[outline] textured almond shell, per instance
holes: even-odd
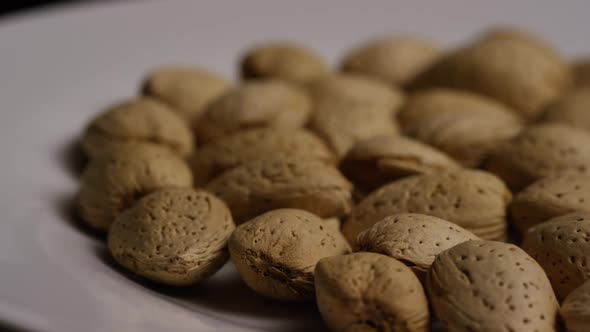
[[[445,89],[433,89],[416,93],[410,96],[407,102],[400,112],[399,119],[405,134],[437,148],[451,156],[467,167],[477,167],[493,151],[498,144],[515,136],[522,128],[522,120],[507,107],[491,99],[464,91]]]
[[[378,136],[358,141],[347,154],[340,164],[341,171],[359,187],[366,191],[371,191],[384,184],[403,177],[418,174],[426,174],[461,168],[452,158],[437,149],[407,137],[389,135],[391,136]]]
[[[449,331],[535,331],[544,332],[555,331],[555,322],[559,307],[548,279],[540,266],[522,250],[515,245],[491,241],[468,241],[457,245],[443,252],[437,256],[428,274],[427,286],[432,306],[438,318]]]
[[[330,163],[335,161],[335,156],[322,140],[312,133],[304,129],[282,130],[271,128],[256,128],[254,129],[243,130],[209,143],[198,149],[189,160],[195,179],[196,185],[204,185],[225,171],[248,161],[271,158],[292,157],[319,160]]]
[[[290,81],[296,83],[303,83],[326,75],[329,71],[329,67],[319,55],[310,50],[303,47],[303,46],[285,42],[275,42],[273,43],[261,44],[247,51],[240,63],[240,66],[242,78],[248,79],[253,78],[272,78]]]
[[[590,86],[584,86],[571,91],[559,99],[549,105],[540,116],[540,121],[545,122],[556,122],[565,124],[571,126],[590,131]]]
[[[229,240],[229,251],[241,277],[248,286],[262,295],[279,300],[292,301],[308,300],[314,297],[314,269],[316,264],[321,258],[350,253],[350,247],[340,233],[329,226],[316,215],[303,210],[291,209],[278,209],[263,214],[249,221],[238,226]]]
[[[554,176],[567,172],[582,174],[587,174],[590,169],[590,134],[582,130],[559,124],[540,124],[528,127],[511,140],[500,144],[486,163],[485,167],[491,172],[496,174],[505,181],[508,186],[515,192],[519,191],[533,182],[543,177]]]
[[[590,330],[590,282],[586,282],[571,292],[563,302],[560,311],[561,316],[565,322],[566,327],[568,332],[585,332]]]
[[[411,270],[395,259],[386,256],[373,253],[354,253],[354,254],[324,258],[316,266],[315,275],[316,295],[318,306],[323,319],[332,331],[406,331],[411,332],[428,331],[429,327],[428,303],[421,284]]]
[[[132,205],[134,201],[157,189],[170,186],[185,187],[192,186],[192,174],[187,164],[179,156],[165,148],[157,146],[141,144],[123,153],[115,153],[110,156],[95,158],[88,164],[81,177],[80,191],[77,200],[79,214],[86,223],[95,228],[106,230],[114,220],[120,212]]]
[[[214,141],[239,130],[256,127],[273,127],[279,130],[300,128],[306,123],[312,108],[311,102],[308,96],[300,89],[287,83],[279,81],[253,81],[244,83],[234,88],[229,90],[209,105],[207,109],[194,123],[194,128],[197,136],[204,142]]]
[[[222,267],[228,258],[226,243],[235,227],[229,210],[223,202],[207,192],[190,188],[169,188],[159,190],[143,198],[117,218],[109,230],[108,245],[111,253],[117,262],[132,272],[159,283],[180,286],[195,284],[210,276]]]
[[[352,186],[335,167],[320,161],[305,159],[266,159],[247,162],[224,173],[208,184],[206,188],[225,201],[229,206],[236,221],[242,222],[267,211],[279,208],[297,208],[307,210],[318,215],[323,218],[338,217],[348,213],[352,204]]]
[[[127,146],[139,143],[149,143],[158,144],[168,148],[184,157],[192,153],[194,146],[194,139],[190,128],[181,117],[176,114],[172,109],[154,99],[142,97],[137,99],[127,101],[116,105],[103,112],[90,123],[85,132],[82,141],[82,145],[87,155],[92,158],[117,152],[119,150],[125,150]]]
[[[408,177],[388,184],[371,193],[352,209],[350,216],[343,226],[343,232],[349,241],[353,242],[358,234],[388,216],[399,213],[420,213],[430,215],[447,220],[464,228],[485,239],[491,239],[504,238],[506,231],[506,208],[511,199],[511,194],[501,180],[489,173],[481,171],[464,169],[457,171]]]
[[[562,300],[571,292],[590,278],[590,212],[575,212],[553,218],[531,228],[525,233],[523,241],[522,248],[538,261],[545,271],[550,279],[558,299]]]
[[[350,51],[344,58],[341,65],[342,71],[352,73],[367,75],[384,81],[393,85],[402,85],[408,82],[425,69],[441,55],[441,50],[437,45],[430,41],[409,36],[392,36],[378,39],[362,45]]]
[[[445,87],[462,89],[491,97],[512,107],[524,117],[530,119],[534,118],[542,109],[546,105],[560,96],[572,85],[572,75],[570,67],[556,56],[556,52],[548,52],[542,48],[519,38],[497,36],[493,38],[484,38],[475,42],[444,57],[428,69],[413,82],[413,88],[436,87]]]
[[[352,75],[334,75],[308,84],[307,88],[314,102],[314,110],[310,120],[309,127],[325,140],[339,158],[342,158],[357,141],[367,138],[380,135],[392,135],[398,133],[398,128],[395,116],[404,99],[403,94],[399,91],[379,82]]]
[[[354,247],[355,251],[366,251],[384,254],[399,260],[414,270],[421,279],[427,272],[435,258],[439,253],[460,243],[471,240],[479,239],[476,235],[457,225],[439,218],[422,214],[414,214],[404,213],[390,216],[383,219],[361,233],[357,238]]]
[[[590,178],[589,176],[573,174],[564,174],[540,179],[524,189],[516,195],[510,206],[510,220],[520,232],[524,232],[531,227],[554,217],[577,211],[583,211],[590,212]]]
[[[157,69],[148,74],[143,84],[143,94],[155,97],[168,104],[173,108],[188,121],[198,117],[206,108],[209,104],[223,93],[230,87],[230,83],[220,76],[201,68],[182,66],[165,66]]]

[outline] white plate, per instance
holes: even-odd
[[[264,300],[245,288],[229,265],[207,282],[190,290],[158,290],[130,279],[113,266],[100,240],[82,231],[71,221],[70,204],[77,187],[77,178],[72,169],[71,146],[88,119],[104,106],[135,94],[142,75],[149,69],[160,64],[181,63],[203,65],[231,77],[239,53],[248,45],[268,39],[284,39],[300,41],[314,48],[333,61],[348,47],[371,36],[389,32],[417,33],[449,45],[462,41],[492,23],[513,23],[543,34],[570,56],[590,51],[588,41],[590,2],[524,1],[407,1],[240,1],[132,2],[62,8],[19,16],[0,21],[0,212],[0,329],[55,331],[261,331],[311,331],[323,329],[313,304],[289,305]]]

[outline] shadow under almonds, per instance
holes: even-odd
[[[107,247],[97,247],[96,254],[103,263],[118,271],[127,278],[157,295],[161,296],[188,310],[200,311],[204,308],[223,314],[235,314],[244,317],[278,320],[284,320],[287,326],[278,327],[268,331],[300,331],[304,329],[309,332],[325,330],[314,300],[303,303],[291,303],[269,300],[251,290],[243,283],[234,267],[230,262],[213,276],[197,285],[190,287],[174,287],[157,284],[132,274],[117,264],[109,253]]]
[[[1,320],[0,321],[0,331],[7,332],[40,332],[37,330],[35,330],[15,325],[15,324]]]
[[[66,194],[56,195],[54,205],[60,218],[73,228],[83,234],[101,241],[106,241],[106,233],[92,228],[90,227],[82,220],[77,211],[76,204],[76,194],[72,193]]]
[[[315,301],[301,302],[281,302],[266,298],[256,293],[246,286],[240,278],[232,263],[225,266],[220,272],[213,277],[186,291],[175,290],[166,294],[187,303],[202,307],[208,307],[215,311],[265,319],[284,320],[285,324],[269,331],[325,331]]]
[[[508,226],[507,233],[507,237],[506,241],[507,243],[511,243],[516,245],[521,246],[522,242],[522,234],[514,227],[514,223],[512,222],[510,214],[508,214],[507,219]]]
[[[60,162],[70,175],[76,178],[79,178],[87,163],[88,159],[85,154],[82,147],[80,142],[79,137],[75,136],[68,143],[63,146],[59,152],[59,156]]]

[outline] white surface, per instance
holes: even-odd
[[[236,57],[247,45],[269,39],[284,39],[300,41],[316,49],[333,62],[344,49],[375,34],[394,32],[417,33],[449,45],[462,41],[491,23],[513,23],[543,34],[570,56],[590,52],[588,41],[590,2],[584,1],[332,1],[172,1],[115,3],[58,9],[0,20],[0,212],[0,320],[24,329],[47,331],[238,331],[280,331],[321,330],[322,326],[312,304],[288,305],[265,301],[245,288],[229,266],[208,282],[191,290],[157,291],[131,280],[111,266],[101,242],[76,228],[68,218],[67,207],[76,190],[77,181],[66,161],[68,148],[90,116],[106,105],[135,93],[140,79],[147,70],[159,64],[184,63],[207,66],[229,76],[233,74]]]

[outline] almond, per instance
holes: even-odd
[[[222,267],[229,257],[226,247],[227,241],[235,227],[229,210],[223,202],[207,192],[190,188],[165,188],[157,191],[141,199],[130,208],[118,216],[109,230],[108,245],[111,253],[117,262],[134,273],[159,283],[178,286],[195,284],[210,276]]]
[[[404,98],[402,93],[380,82],[352,75],[336,75],[309,83],[308,90],[314,101],[314,111],[310,120],[310,128],[326,141],[339,158],[342,158],[357,141],[367,138],[380,135],[391,135],[397,133],[398,129],[395,115],[402,103]]]
[[[404,101],[404,95],[401,90],[387,85],[382,82],[364,76],[344,73],[331,75],[311,81],[304,86],[314,102],[318,102],[326,100],[337,100],[344,104],[376,105],[388,110],[392,114],[396,114],[400,107]]]
[[[553,218],[529,229],[524,236],[522,248],[538,261],[545,271],[550,279],[558,299],[562,300],[571,292],[590,278],[590,242],[590,212],[575,212]]]
[[[255,128],[240,131],[206,144],[197,150],[189,160],[195,179],[196,185],[204,185],[225,171],[249,161],[272,158],[285,158],[294,157],[324,161],[329,164],[335,162],[335,156],[322,140],[312,133],[304,129],[282,130],[271,128]]]
[[[535,48],[547,55],[554,58],[554,60],[563,63],[564,61],[563,57],[559,54],[558,50],[551,45],[543,37],[513,26],[503,25],[505,26],[496,26],[484,32],[481,36],[479,42],[485,42],[491,40],[498,40],[507,39],[526,44],[531,47]]]
[[[351,196],[352,186],[335,167],[320,161],[305,159],[266,159],[248,162],[227,171],[208,184],[206,188],[225,201],[229,206],[235,219],[239,223],[273,209],[284,208],[297,208],[309,211],[318,215],[323,218],[338,217],[348,213],[351,209],[352,201]]]
[[[315,268],[315,281],[317,304],[323,319],[332,331],[429,331],[429,320],[428,303],[422,286],[411,270],[402,263],[392,258],[374,253],[355,253],[353,254],[329,257],[321,259]]]
[[[192,153],[194,145],[194,139],[190,129],[182,118],[170,108],[154,99],[142,97],[117,104],[103,112],[90,123],[85,132],[82,141],[82,145],[87,155],[92,158],[113,153],[139,143],[150,143],[164,146],[184,157]]]
[[[201,115],[209,104],[223,93],[230,87],[230,83],[225,79],[220,76],[202,68],[191,67],[187,66],[165,66],[157,69],[148,74],[144,81],[142,89],[143,94],[159,99],[169,105],[189,122]]]
[[[540,116],[540,121],[545,122],[555,122],[560,123],[590,131],[590,115],[588,111],[590,107],[590,86],[580,87],[569,92],[561,98],[549,105]]]
[[[571,174],[564,174],[540,179],[524,189],[516,195],[510,206],[510,211],[511,221],[520,232],[524,232],[531,227],[554,217],[576,211],[581,211],[590,212],[588,205],[590,201],[590,176]]]
[[[422,39],[409,36],[388,36],[371,41],[356,48],[346,55],[341,64],[342,71],[352,73],[367,75],[382,80],[387,83],[394,85],[403,85],[412,79],[425,69],[441,55],[440,48],[432,42]]]
[[[502,178],[513,191],[518,192],[533,182],[543,177],[555,176],[567,172],[582,174],[587,174],[590,167],[590,134],[582,130],[559,124],[541,124],[529,127],[509,141],[502,143],[491,155],[485,166],[488,170]]]
[[[138,199],[158,189],[169,186],[184,187],[192,186],[192,175],[188,166],[178,155],[165,148],[159,146],[139,144],[132,149],[93,159],[87,166],[82,175],[80,189],[77,201],[79,214],[84,221],[92,227],[106,231],[116,217],[124,210],[129,207]]]
[[[325,75],[329,72],[328,66],[321,57],[312,51],[300,45],[287,42],[271,42],[259,45],[247,51],[240,64],[242,78],[248,79],[255,78],[272,78],[284,80],[296,83],[303,83]]]
[[[204,142],[214,141],[239,130],[257,127],[272,127],[280,130],[300,128],[305,124],[311,111],[311,102],[306,94],[296,87],[282,81],[253,81],[244,83],[228,91],[212,102],[202,115],[193,122],[193,127],[198,137]]]
[[[419,76],[412,84],[414,88],[437,87],[444,87],[462,89],[493,98],[511,107],[524,117],[532,120],[547,104],[561,96],[572,84],[572,74],[569,66],[556,56],[556,51],[549,52],[537,43],[521,37],[514,37],[514,34],[497,34],[492,37],[485,37],[442,58]]]
[[[586,282],[570,293],[563,302],[560,311],[561,316],[565,322],[566,327],[568,332],[584,332],[590,330],[590,282]]]
[[[413,269],[417,276],[422,280],[437,255],[441,252],[465,241],[479,239],[476,235],[457,225],[442,219],[422,214],[401,213],[393,215],[385,218],[359,234],[354,247],[355,251],[366,251],[384,254],[397,259]]]
[[[399,119],[405,134],[437,148],[451,156],[467,167],[477,167],[492,152],[499,143],[507,140],[519,133],[522,128],[522,121],[510,109],[491,99],[463,91],[447,89],[434,89],[416,93],[410,96],[407,102],[400,112]]]
[[[314,269],[316,264],[321,258],[349,253],[350,247],[340,233],[331,228],[326,226],[325,222],[317,216],[306,211],[295,209],[278,209],[263,214],[249,221],[238,226],[229,240],[229,251],[241,277],[248,286],[260,294],[275,299],[287,301],[297,301],[313,299],[314,293]]]
[[[514,245],[491,241],[466,241],[438,254],[428,274],[427,286],[432,306],[438,318],[449,331],[555,331],[555,322],[559,307],[549,281],[542,268],[521,249]]]
[[[341,171],[358,187],[367,192],[375,189],[391,181],[415,174],[426,174],[461,168],[452,158],[434,148],[413,139],[401,136],[377,136],[358,141],[347,154],[340,164]]]
[[[408,177],[388,184],[371,193],[352,209],[350,216],[343,226],[343,233],[350,242],[354,242],[358,234],[388,216],[400,213],[418,213],[430,215],[447,220],[464,228],[485,239],[503,239],[506,234],[506,208],[511,199],[511,194],[501,180],[489,173],[481,171],[464,169],[457,171]]]

